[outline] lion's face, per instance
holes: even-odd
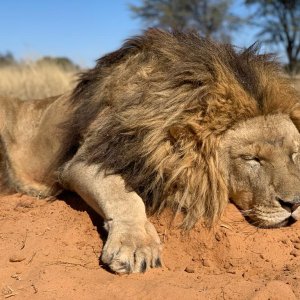
[[[221,143],[221,156],[225,172],[227,176],[230,198],[242,211],[254,225],[261,227],[277,227],[286,225],[292,221],[300,219],[300,134],[290,119],[286,116],[278,114],[279,115],[263,116],[257,117],[238,124],[234,129],[228,131]]]

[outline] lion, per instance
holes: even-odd
[[[63,190],[74,191],[103,218],[108,234],[100,259],[113,271],[119,273],[143,272],[153,267],[160,267],[162,247],[158,234],[145,213],[161,212],[167,206],[184,213],[183,228],[190,229],[200,218],[210,226],[221,216],[228,202],[232,201],[253,224],[259,227],[269,228],[289,225],[300,218],[300,107],[298,94],[282,74],[279,66],[271,55],[260,55],[255,46],[245,49],[238,49],[230,45],[218,43],[201,37],[195,32],[164,31],[157,29],[148,29],[144,34],[127,40],[120,49],[99,59],[95,67],[83,73],[73,91],[64,95],[43,100],[21,101],[17,99],[1,98],[0,141],[0,176],[2,193],[19,192],[41,197],[57,195]]]

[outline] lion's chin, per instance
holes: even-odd
[[[297,220],[292,215],[287,218],[282,220],[282,221],[275,223],[271,223],[267,224],[266,221],[267,220],[251,220],[250,218],[246,218],[249,223],[259,228],[266,229],[278,228],[282,227],[286,227],[290,226],[296,222]]]
[[[273,228],[286,227],[290,226],[296,222],[297,220],[292,216],[289,217],[278,223],[272,226],[266,228]]]

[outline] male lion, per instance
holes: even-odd
[[[0,178],[3,191],[18,191],[41,196],[55,195],[62,189],[75,191],[96,211],[103,217],[108,231],[108,238],[103,250],[102,259],[114,271],[119,273],[142,272],[151,267],[160,266],[161,244],[155,229],[146,217],[145,203],[150,212],[158,211],[167,206],[185,211],[184,227],[189,228],[201,217],[210,224],[219,217],[230,198],[255,225],[262,227],[276,227],[285,225],[300,217],[300,133],[300,107],[297,93],[281,75],[277,65],[270,56],[257,54],[254,47],[244,50],[238,50],[229,45],[215,43],[192,32],[166,32],[150,28],[144,35],[129,40],[118,50],[101,58],[95,68],[83,73],[77,86],[71,94],[49,99],[22,102],[16,99],[1,99],[1,137]]]

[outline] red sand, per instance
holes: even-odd
[[[101,219],[80,200],[73,195],[67,197],[68,199],[49,202],[25,196],[15,195],[0,198],[0,299],[138,299],[275,299],[300,299],[300,221],[288,228],[272,229],[258,229],[248,224],[233,205],[229,205],[223,219],[212,231],[207,231],[200,223],[189,233],[182,233],[180,229],[170,226],[170,213],[166,212],[158,218],[152,216],[152,220],[160,235],[164,245],[163,258],[165,268],[152,270],[146,273],[120,276],[111,273],[98,264],[105,233],[102,229]]]

